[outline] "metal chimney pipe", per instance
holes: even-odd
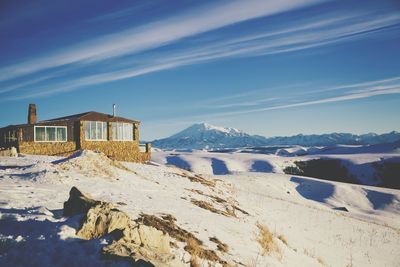
[[[117,116],[116,115],[116,106],[117,105],[113,104],[113,117]]]

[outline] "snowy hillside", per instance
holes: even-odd
[[[271,147],[260,151],[260,148],[232,149],[217,152],[201,151],[182,152],[154,151],[152,155],[152,160],[162,165],[172,165],[201,174],[217,175],[234,174],[250,172],[277,173],[281,174],[286,173],[301,174],[312,177],[331,180],[400,189],[400,179],[395,174],[400,172],[400,142],[391,144],[385,144],[362,146],[349,146],[343,145],[331,147],[302,147],[298,146],[286,147]],[[313,162],[315,167],[305,170],[298,170],[298,166],[309,162]],[[294,172],[289,168],[296,168]]]
[[[137,222],[151,217],[155,223],[151,225],[171,237],[171,252],[176,263],[187,266],[193,261],[202,266],[261,266],[397,266],[400,260],[400,191],[326,181],[284,174],[243,172],[231,175],[201,175],[173,167],[114,162],[99,154],[85,151],[67,159],[42,156],[29,156],[14,158],[0,157],[0,266],[129,266],[129,262],[123,257],[106,258],[102,256],[102,249],[114,242],[115,236],[110,235],[90,240],[81,240],[75,233],[80,224],[81,217],[62,217],[63,205],[72,186],[76,186],[96,199],[113,203]],[[199,248],[189,247],[189,241],[181,238],[182,233],[198,240]]]
[[[331,146],[339,144],[348,145],[357,145],[389,143],[399,141],[400,139],[400,133],[395,132],[379,135],[372,133],[361,135],[357,135],[345,133],[337,133],[317,135],[298,135],[287,137],[278,137],[266,138],[262,136],[254,135],[250,135],[240,130],[215,126],[205,123],[195,124],[184,130],[176,134],[164,139],[156,140],[152,142],[153,146],[159,148],[167,150],[190,150],[195,149],[199,150],[203,149],[210,150],[230,148],[256,147],[267,146],[295,145],[308,146]]]

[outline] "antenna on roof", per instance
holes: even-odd
[[[114,118],[116,115],[116,106],[117,105],[113,104],[113,113],[112,114]]]

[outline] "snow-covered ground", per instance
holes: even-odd
[[[228,245],[228,252],[217,251],[219,256],[234,266],[308,266],[400,266],[400,191],[396,190],[326,181],[271,172],[278,172],[291,158],[267,155],[241,153],[239,158],[236,154],[198,152],[173,155],[163,152],[154,152],[154,161],[164,164],[169,156],[174,157],[168,160],[184,160],[193,171],[202,173],[207,182],[194,178],[196,174],[177,168],[156,164],[112,163],[91,152],[85,152],[69,160],[44,156],[27,156],[15,158],[0,157],[0,266],[106,266],[127,265],[126,261],[114,262],[100,257],[100,249],[110,241],[106,238],[84,241],[75,237],[75,229],[79,223],[76,218],[61,217],[63,202],[67,200],[69,191],[73,185],[90,194],[95,198],[119,204],[119,208],[135,219],[142,213],[158,215],[170,214],[176,217],[178,225],[202,240],[207,248],[217,250],[216,244],[209,239],[215,237]],[[267,226],[274,235],[279,252],[264,256],[258,241],[258,223]],[[218,211],[233,211],[233,216],[213,212],[195,205],[193,200],[207,202]],[[231,174],[214,176],[214,169],[228,169]],[[188,258],[182,249],[182,259]],[[247,172],[252,169],[264,172]],[[372,155],[365,158],[370,161]],[[219,198],[225,201],[214,201]],[[356,157],[354,161],[363,159]]]

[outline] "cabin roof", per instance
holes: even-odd
[[[126,122],[135,123],[137,124],[141,122],[139,121],[116,116],[113,116],[108,114],[92,111],[88,111],[90,112],[86,112],[72,115],[63,117],[56,118],[38,122],[38,124],[40,123],[51,122],[69,120],[95,120],[102,121],[121,122]]]
[[[95,121],[118,122],[125,122],[129,123],[140,124],[140,121],[136,120],[129,119],[98,112],[92,111],[88,111],[90,112],[86,112],[67,116],[56,118],[40,121],[34,124],[25,124],[9,125],[1,128],[18,127],[24,127],[32,125],[44,125],[48,123],[54,123],[68,121],[76,121],[81,120],[85,121],[86,120],[91,121],[91,120]]]

